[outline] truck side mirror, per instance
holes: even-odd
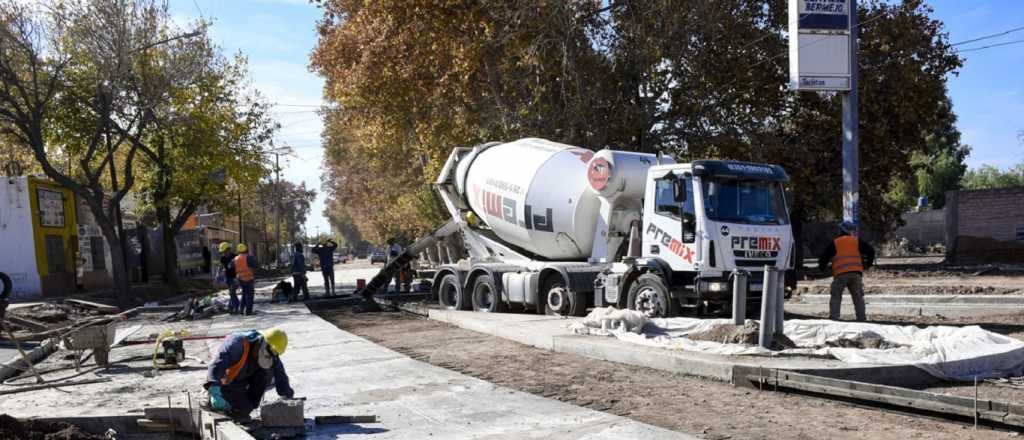
[[[670,173],[668,177],[672,180],[673,197],[675,202],[680,203],[684,203],[686,200],[686,196],[685,179],[682,179],[675,175]]]

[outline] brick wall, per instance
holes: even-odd
[[[891,238],[895,239],[902,238],[907,238],[914,246],[926,246],[936,244],[943,244],[945,240],[945,216],[944,209],[905,213],[901,216],[905,224],[891,233]]]
[[[951,242],[949,259],[958,263],[997,261],[1015,262],[1024,260],[1024,219],[1024,187],[1015,187],[1002,189],[959,191],[947,193],[947,201],[951,195],[953,203],[947,206],[946,227],[947,243]]]

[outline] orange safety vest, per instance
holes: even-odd
[[[254,277],[253,270],[248,266],[247,254],[243,253],[236,256],[233,261],[236,277],[239,281],[248,282],[253,281]]]
[[[239,361],[227,369],[225,378],[223,384],[227,384],[230,383],[239,375],[248,359],[250,351],[250,342],[243,338],[243,354]]]
[[[836,249],[836,253],[832,260],[832,274],[835,276],[845,273],[852,272],[863,272],[863,265],[861,256],[859,250],[859,239],[855,236],[849,235],[845,235],[835,239],[834,244]]]

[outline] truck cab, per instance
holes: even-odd
[[[748,302],[759,304],[764,266],[788,271],[793,265],[793,237],[783,187],[788,177],[779,166],[734,161],[700,160],[690,163],[651,166],[648,170],[643,204],[641,253],[638,258],[626,264],[622,279],[617,280],[622,292],[628,293],[626,306],[652,316],[671,316],[686,308],[700,314],[714,313],[731,304],[732,280],[736,273],[742,271],[748,274]]]

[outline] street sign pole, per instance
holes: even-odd
[[[850,90],[842,95],[842,126],[843,202],[843,219],[853,223],[859,229],[859,118],[858,79],[858,27],[857,0],[850,0],[849,11],[849,22]]]

